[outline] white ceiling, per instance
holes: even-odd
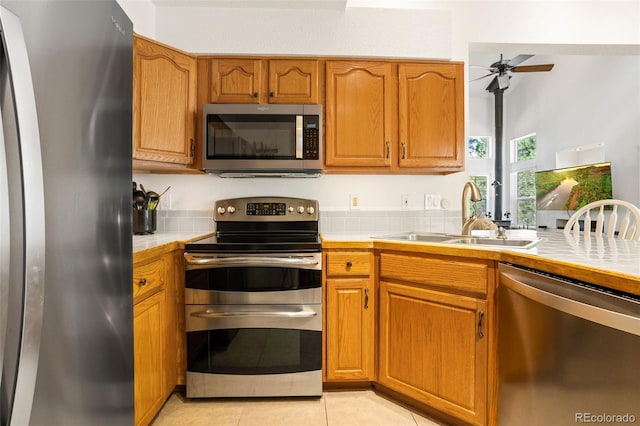
[[[258,8],[281,9],[310,9],[314,10],[321,9],[328,9],[343,10],[346,8],[347,0],[151,0],[157,7],[214,7],[237,8]]]

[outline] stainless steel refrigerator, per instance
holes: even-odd
[[[0,425],[133,425],[133,352],[131,204],[132,64],[132,23],[115,1],[0,0],[1,51],[0,56],[0,305]]]

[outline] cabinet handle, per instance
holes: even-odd
[[[275,93],[273,92],[269,92],[269,96],[271,97],[275,97]]]
[[[349,269],[352,267],[352,263],[351,261],[347,261],[346,264],[346,268]]]
[[[406,158],[406,142],[401,142],[402,150],[402,159],[405,160]]]
[[[142,278],[140,279],[138,284],[141,286],[145,286],[147,283],[147,282],[146,278]]]
[[[484,334],[482,330],[482,325],[484,314],[483,310],[478,313],[478,337],[480,337],[480,338],[484,337]]]
[[[365,288],[364,290],[365,296],[364,309],[368,309],[369,301],[369,292],[368,288]]]
[[[195,153],[195,142],[193,138],[191,138],[190,141],[190,149],[191,153],[190,156],[193,157],[194,157]]]
[[[389,159],[390,157],[390,141],[385,141],[386,149],[386,159]]]
[[[258,92],[255,92],[251,95],[256,98],[258,97]]]

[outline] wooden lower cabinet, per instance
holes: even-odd
[[[374,380],[375,340],[375,311],[376,313],[374,282],[372,273],[373,255],[369,250],[338,250],[326,252],[325,259],[325,295],[326,316],[325,331],[326,346],[325,357],[325,378],[327,382],[339,382],[352,381],[366,382]]]
[[[327,346],[330,350],[327,354],[327,380],[353,380],[368,381],[373,379],[374,354],[373,345],[373,328],[374,308],[372,287],[369,278],[361,279],[327,279]]]
[[[165,310],[165,291],[163,290],[134,306],[134,379],[135,421],[136,425],[148,425],[166,400],[165,383],[163,369],[165,365],[164,352],[165,333],[163,329]]]
[[[379,289],[378,383],[413,400],[464,424],[485,425],[488,421],[489,382],[489,305],[486,290],[494,281],[493,261],[475,261],[443,256],[413,256],[382,253]]]
[[[379,383],[430,406],[451,416],[472,424],[482,424],[486,423],[487,355],[487,339],[481,336],[478,324],[481,316],[486,312],[486,302],[482,300],[426,290],[410,286],[384,282],[380,282],[380,312]]]
[[[185,352],[184,305],[184,279],[183,250],[175,250],[151,256],[141,256],[142,260],[135,261],[133,270],[134,324],[134,400],[135,422],[137,426],[146,426],[151,422],[175,388],[177,384],[184,384],[186,360]]]

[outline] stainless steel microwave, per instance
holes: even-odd
[[[204,146],[203,165],[205,171],[227,177],[275,176],[288,177],[299,177],[319,176],[322,168],[322,105],[284,104],[275,105],[255,104],[206,104],[203,109],[204,113]]]

